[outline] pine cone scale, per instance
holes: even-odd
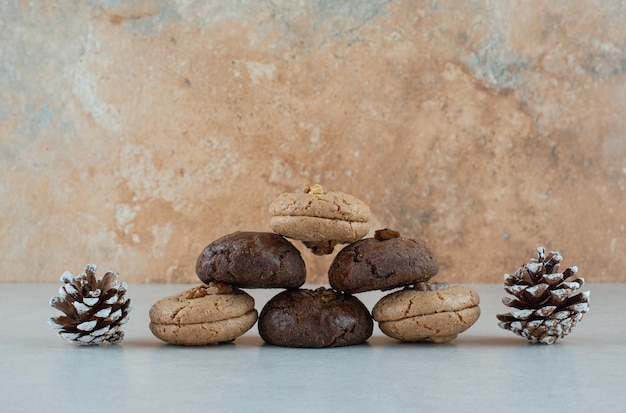
[[[108,326],[106,326],[98,330],[92,331],[91,335],[94,336],[98,337],[103,335],[110,331],[110,327]]]
[[[97,325],[97,321],[93,320],[92,321],[88,321],[84,322],[81,323],[76,326],[77,329],[83,331],[92,331],[95,327]]]
[[[542,303],[546,301],[548,297],[548,290],[549,286],[546,284],[539,284],[534,286],[524,288],[520,293],[524,299],[524,302],[531,303],[533,302],[538,303],[536,302]]]
[[[107,272],[103,277],[98,284],[98,288],[102,290],[107,290],[113,283],[116,277],[116,274],[112,272]]]
[[[547,274],[543,277],[541,281],[546,283],[551,286],[560,283],[566,278],[565,273],[554,273],[552,274]]]
[[[108,307],[98,311],[98,312],[94,314],[94,316],[100,318],[104,318],[106,319],[111,313],[112,309],[109,307]]]
[[[83,302],[79,301],[76,301],[72,302],[73,307],[75,308],[78,315],[82,315],[86,313],[90,310],[90,307],[84,304]]]
[[[115,304],[119,299],[118,295],[116,294],[111,296],[105,300],[104,301],[105,304]]]
[[[579,303],[571,305],[565,308],[569,310],[580,313],[585,313],[587,312],[589,308],[589,304],[586,302],[581,302],[583,303]]]
[[[64,339],[72,341],[78,339],[80,336],[80,334],[76,333],[72,333],[60,331],[59,334]]]
[[[75,308],[70,304],[66,301],[62,300],[61,297],[53,297],[50,302],[51,307],[52,307],[66,314],[73,313],[75,313]]]
[[[553,305],[549,305],[536,310],[535,311],[538,316],[542,318],[548,317],[549,316],[554,313],[554,312],[557,308],[557,306]]]
[[[123,315],[123,312],[121,308],[119,308],[119,309],[113,312],[107,317],[102,321],[105,323],[111,323],[117,321],[121,319]]]

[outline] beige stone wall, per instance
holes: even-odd
[[[440,260],[440,279],[455,282],[498,282],[531,256],[538,245],[563,251],[566,265],[577,265],[588,282],[626,281],[626,24],[626,7],[624,1],[356,1],[180,1],[110,1],[9,1],[0,3],[0,240],[2,281],[57,281],[65,269],[78,274],[88,261],[119,272],[128,282],[195,282],[195,259],[208,242],[236,230],[269,231],[267,206],[277,195],[316,182],[355,195],[372,206],[375,227],[392,227],[406,236],[424,239]],[[324,282],[329,259],[306,256],[310,281]]]

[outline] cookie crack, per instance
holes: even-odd
[[[456,315],[460,322],[462,323],[464,322],[462,314],[459,312],[455,312]]]
[[[186,304],[176,308],[170,316],[170,320],[175,320],[178,316],[178,315],[182,310],[186,309],[188,305]]]
[[[356,327],[356,325],[352,324],[349,329],[346,329],[342,330],[340,334],[335,336],[331,342],[329,346],[331,347],[335,347],[339,341],[343,339],[346,335],[351,334],[353,334]]]
[[[411,313],[411,309],[414,303],[412,299],[410,300],[409,300],[408,304],[404,312],[404,314],[405,318],[408,318],[410,313]]]

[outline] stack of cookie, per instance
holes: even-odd
[[[363,343],[370,337],[373,331],[373,320],[367,307],[355,296],[329,288],[321,287],[315,290],[301,289],[286,290],[274,297],[265,305],[260,314],[258,327],[260,335],[264,341],[270,344],[289,347],[312,347],[316,348],[345,346]],[[270,205],[271,227],[274,232],[288,238],[299,240],[315,254],[319,255],[330,254],[336,245],[355,242],[367,234],[369,230],[370,209],[366,204],[351,195],[340,192],[326,192],[321,185],[312,185],[304,189],[302,193],[286,193],[281,195]]]
[[[184,345],[202,345],[231,341],[248,331],[258,320],[259,335],[266,343],[288,347],[337,347],[363,343],[372,335],[374,318],[385,334],[403,341],[420,341],[447,342],[472,325],[480,314],[476,292],[466,287],[453,287],[428,281],[439,272],[437,261],[428,248],[418,241],[401,237],[398,233],[387,229],[376,231],[375,237],[362,239],[369,231],[370,210],[366,204],[351,195],[339,192],[327,192],[319,185],[311,185],[299,193],[281,194],[270,206],[272,232],[236,232],[222,237],[209,244],[197,258],[196,273],[203,284],[155,302],[150,311],[150,328],[155,336],[171,344]],[[306,280],[305,264],[298,250],[287,238],[301,241],[317,255],[331,254],[337,244],[349,244],[336,255],[328,272],[330,288],[323,287],[313,290],[301,288]],[[254,299],[241,289],[279,288],[284,290],[269,300],[259,315],[254,307]],[[381,299],[373,309],[373,318],[367,307],[353,294],[374,290],[387,290],[405,287]]]

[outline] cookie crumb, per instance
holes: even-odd
[[[395,238],[399,238],[400,237],[400,233],[396,231],[386,228],[384,229],[376,230],[375,233],[375,239],[379,241],[382,241]]]
[[[323,194],[326,192],[325,191],[322,185],[318,184],[314,184],[304,188],[303,192],[306,194]]]
[[[183,299],[191,299],[200,298],[205,296],[209,294],[208,293],[206,289],[207,287],[203,285],[202,285],[195,287],[186,291],[181,297],[181,301]]]
[[[208,295],[221,294],[233,294],[235,293],[232,287],[226,284],[218,282],[213,281],[206,285],[200,285],[190,289],[185,292],[181,297],[181,299],[195,299],[204,297]]]
[[[327,255],[332,254],[337,243],[338,242],[330,240],[328,241],[302,241],[305,246],[315,255]]]
[[[444,289],[449,287],[448,283],[444,282],[421,282],[415,284],[414,289],[418,291],[436,291]]]

